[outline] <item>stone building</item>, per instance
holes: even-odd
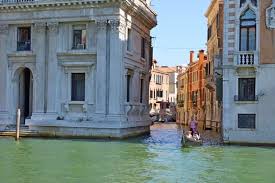
[[[149,115],[148,98],[151,57],[150,31],[156,24],[156,15],[150,7],[150,0],[77,0],[73,1],[67,0],[60,1],[48,0],[0,0],[0,86],[1,90],[0,101],[0,130],[5,130],[6,126],[15,124],[17,107],[21,109],[22,113],[21,123],[42,135],[61,136],[106,137],[125,137],[149,132]]]
[[[165,66],[161,66],[159,69],[163,72],[168,74],[169,76],[169,82],[168,101],[171,103],[176,104],[177,88],[177,76],[180,69],[181,71],[181,66],[171,67]]]
[[[275,143],[275,118],[274,107],[275,99],[273,95],[275,88],[273,80],[275,76],[275,47],[274,43],[275,33],[275,1],[269,0],[230,0],[224,2],[224,28],[223,75],[223,133],[225,142],[238,143]]]
[[[150,112],[153,113],[160,113],[161,105],[161,103],[168,103],[169,101],[169,74],[162,70],[161,71],[161,66],[158,65],[156,60],[154,60],[152,66],[151,74],[151,78],[149,88],[149,94],[150,92],[149,98],[149,104],[151,109]]]
[[[222,64],[223,42],[223,19],[224,21],[223,14],[223,0],[213,0],[209,6],[205,15],[208,21],[207,52],[207,56],[208,60],[205,67],[205,78],[206,76],[205,85],[205,102],[206,100],[205,109],[206,116],[205,127],[207,129],[211,129],[220,130],[222,106],[222,98],[221,94],[222,86],[222,70],[221,68]]]

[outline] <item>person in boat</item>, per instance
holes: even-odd
[[[193,137],[195,133],[198,133],[197,130],[198,123],[195,119],[194,117],[191,118],[190,127],[191,134]]]

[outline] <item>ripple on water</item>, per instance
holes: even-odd
[[[180,140],[181,138],[181,130],[176,125],[170,124],[159,124],[152,128],[152,132],[150,136],[123,141],[86,141],[31,139],[23,139],[18,143],[12,139],[0,138],[0,182],[9,183],[32,183],[30,182],[49,183],[55,182],[62,183],[78,182],[113,183],[138,183],[147,182],[151,183],[198,182],[212,183],[265,182],[274,182],[275,149],[271,148],[261,148],[230,146],[207,146],[192,148],[181,148]]]

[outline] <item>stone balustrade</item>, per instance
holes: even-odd
[[[255,53],[254,51],[241,51],[240,53],[239,51],[238,58],[238,63],[236,64],[245,66],[248,65],[246,66],[251,66],[256,64]]]

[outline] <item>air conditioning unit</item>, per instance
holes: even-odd
[[[85,44],[77,44],[77,47],[75,48],[80,49],[85,49]]]

